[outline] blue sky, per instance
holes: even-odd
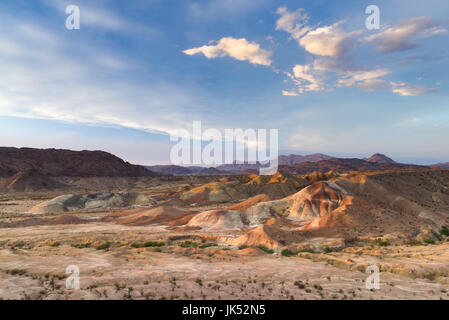
[[[279,128],[281,153],[306,153],[321,152],[337,156],[362,157],[381,151],[397,160],[430,163],[449,160],[449,97],[448,93],[449,63],[449,7],[446,0],[333,1],[225,0],[193,1],[181,0],[111,1],[4,0],[0,4],[0,145],[105,150],[137,164],[169,163],[170,142],[168,134],[179,128],[191,129],[192,121],[201,120],[204,128]],[[81,30],[67,30],[65,9],[68,4],[79,5],[81,17]],[[367,30],[365,9],[370,3],[380,7],[381,30]]]

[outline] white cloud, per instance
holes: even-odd
[[[282,95],[287,96],[298,96],[299,94],[298,92],[293,90],[289,91],[285,90],[282,90]]]
[[[241,61],[247,61],[253,64],[268,66],[272,63],[270,58],[272,54],[271,52],[260,48],[260,45],[254,42],[248,42],[245,38],[237,39],[230,37],[224,37],[218,41],[216,45],[210,45],[184,50],[183,52],[188,55],[202,54],[208,58],[213,58],[229,56]]]
[[[277,12],[280,16],[276,23],[276,30],[280,30],[285,31],[291,35],[306,51],[315,55],[337,58],[341,56],[353,48],[358,42],[363,30],[355,31],[347,33],[341,30],[340,25],[345,21],[341,21],[329,26],[315,28],[307,25],[309,19],[306,13],[304,13],[304,9],[299,9],[294,12],[290,12],[284,7],[279,7]]]
[[[313,70],[313,66],[309,65],[296,65],[293,69],[293,74],[287,72],[287,74],[291,79],[298,87],[299,93],[303,93],[307,91],[320,91],[324,90],[321,80],[316,71]]]
[[[343,22],[337,22],[336,24],[315,29],[309,32],[299,40],[299,44],[307,51],[315,55],[337,58],[348,52],[356,45],[359,40],[359,38],[363,31],[355,31],[347,33],[342,31],[339,26]]]
[[[415,86],[402,82],[391,82],[392,90],[392,92],[396,93],[402,96],[415,96],[429,93],[435,91],[435,89],[431,89],[420,86]]]
[[[400,22],[393,26],[385,28],[379,33],[366,37],[365,40],[373,42],[379,52],[391,52],[409,50],[419,45],[413,41],[421,38],[425,38],[440,34],[447,33],[447,29],[445,25],[447,25],[449,21],[443,21],[435,19],[431,17],[418,17],[400,21]]]
[[[425,38],[448,31],[442,26],[449,21],[438,21],[432,18],[422,17],[404,20],[392,27],[386,28],[379,33],[363,38],[364,30],[345,32],[340,28],[344,20],[328,26],[316,27],[307,26],[309,18],[302,8],[290,13],[284,6],[276,10],[280,17],[276,23],[276,30],[285,31],[291,35],[304,50],[316,56],[313,62],[307,65],[296,65],[293,70],[293,74],[285,73],[298,88],[299,93],[324,90],[329,78],[336,81],[336,87],[353,87],[368,91],[389,90],[403,96],[414,96],[435,91],[422,87],[412,86],[403,82],[390,82],[381,78],[392,73],[387,69],[378,67],[372,68],[360,65],[357,61],[356,48],[365,42],[372,42],[381,52],[404,50],[417,46],[412,41],[419,38]]]

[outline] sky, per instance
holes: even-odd
[[[108,151],[132,163],[145,164],[168,164],[171,146],[169,135],[179,129],[191,130],[193,121],[201,121],[203,128],[253,128],[278,129],[280,154],[306,154],[318,152],[344,157],[365,157],[377,152],[384,153],[398,161],[425,164],[449,161],[449,7],[446,0],[384,0],[374,1],[352,0],[339,1],[323,0],[282,1],[278,0],[216,0],[200,1],[178,0],[89,0],[1,0],[0,5],[0,146],[6,146]],[[370,30],[365,27],[367,5],[377,5],[380,10],[380,29]],[[80,30],[67,30],[67,5],[77,5],[80,10]]]

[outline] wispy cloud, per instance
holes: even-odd
[[[400,22],[393,26],[386,27],[378,33],[365,38],[365,40],[373,43],[379,52],[389,52],[411,50],[419,45],[415,41],[419,39],[427,38],[436,35],[448,33],[447,27],[449,24],[449,20],[440,20],[429,17],[418,17],[400,21]]]

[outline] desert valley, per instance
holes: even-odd
[[[167,166],[144,167],[130,164],[106,152],[19,148],[0,148],[0,299],[13,299],[290,299],[449,299],[449,164],[422,166],[397,163],[384,155],[376,154],[366,159],[342,159],[319,154],[307,156],[279,156],[279,172],[270,176],[257,175],[258,164],[229,164],[214,168]],[[380,269],[380,289],[366,288],[367,267],[373,265]],[[71,290],[66,287],[68,265],[79,268],[80,290]]]

